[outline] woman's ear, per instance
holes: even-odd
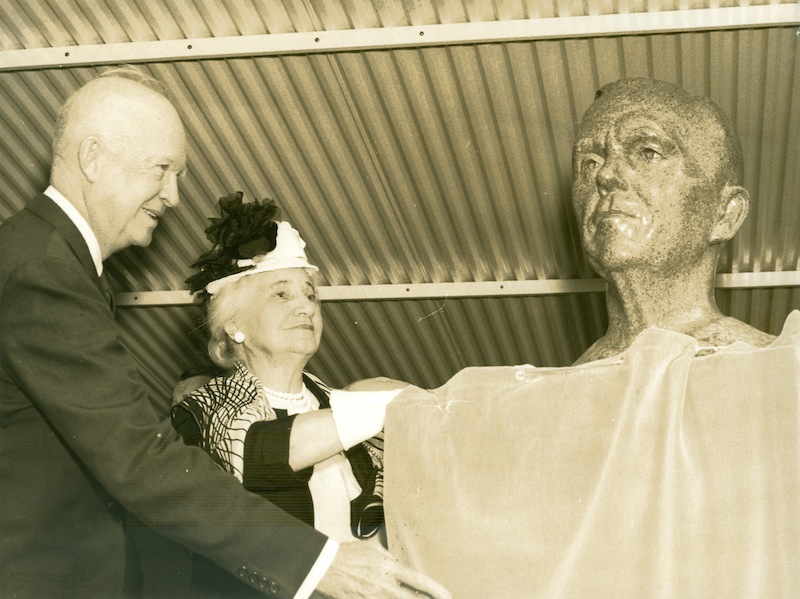
[[[732,238],[740,228],[748,213],[749,209],[749,193],[743,187],[726,185],[721,194],[720,207],[716,223],[712,232],[710,240],[712,244],[716,244],[725,242]]]
[[[239,329],[234,321],[227,321],[224,325],[224,331],[228,337],[232,338]]]
[[[78,159],[81,171],[86,179],[93,184],[98,176],[99,167],[98,160],[100,147],[97,139],[90,137],[83,139],[78,148]]]
[[[224,326],[224,330],[227,336],[236,343],[239,344],[243,343],[245,339],[245,335],[234,321],[227,321]]]

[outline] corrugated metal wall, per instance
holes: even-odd
[[[212,2],[192,0],[137,0],[122,2],[111,0],[5,0],[0,6],[2,50],[130,42],[304,32],[501,21],[529,19],[603,15],[778,4],[773,0],[602,0],[598,1],[576,0],[219,0]]]
[[[710,31],[153,63],[145,67],[172,88],[189,133],[190,173],[182,187],[183,204],[163,219],[150,250],[130,249],[112,258],[107,267],[118,291],[181,290],[191,261],[206,248],[202,230],[218,196],[239,188],[249,197],[275,197],[307,241],[309,253],[329,285],[573,279],[593,276],[583,259],[569,202],[571,172],[570,149],[579,118],[601,84],[625,76],[654,76],[712,97],[733,117],[742,138],[748,166],[745,182],[753,197],[752,214],[721,260],[721,272],[800,271],[800,155],[800,65],[795,27]],[[326,302],[326,331],[321,350],[312,363],[316,372],[334,384],[381,373],[429,387],[438,386],[464,366],[519,363],[569,365],[605,328],[603,294],[568,294],[538,297]],[[591,2],[225,2],[221,3],[99,2],[79,6],[53,2],[6,2],[0,8],[3,49],[301,31],[585,15]],[[6,218],[46,184],[49,146],[56,111],[65,97],[97,72],[93,67],[0,72],[0,180],[3,184],[0,218]],[[156,395],[165,395],[180,371],[204,357],[202,344],[194,333],[199,312],[192,306],[119,308],[119,319]],[[776,334],[789,310],[800,307],[798,288],[718,291],[724,311]],[[607,13],[696,8],[693,2],[599,2]]]

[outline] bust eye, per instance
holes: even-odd
[[[647,160],[651,161],[658,159],[662,157],[660,153],[656,150],[652,148],[646,147],[641,150],[642,156]]]
[[[597,158],[592,156],[584,158],[581,162],[581,171],[585,173],[590,173],[596,170],[601,166],[601,162]]]

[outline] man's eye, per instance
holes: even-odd
[[[581,165],[581,170],[584,172],[592,172],[601,166],[599,160],[593,157],[587,157],[582,160]]]
[[[661,154],[653,148],[643,148],[641,152],[643,157],[647,160],[655,160],[661,158]]]

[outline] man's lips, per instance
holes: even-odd
[[[642,216],[641,207],[638,203],[628,202],[621,198],[609,196],[602,201],[593,214],[593,221],[600,222],[604,220],[608,220],[631,219],[640,220]]]
[[[598,220],[609,218],[615,218],[619,217],[628,218],[638,218],[638,215],[622,210],[612,209],[610,210],[600,211],[595,215]]]
[[[163,211],[159,211],[148,208],[147,207],[143,207],[143,211],[156,221],[163,215]]]

